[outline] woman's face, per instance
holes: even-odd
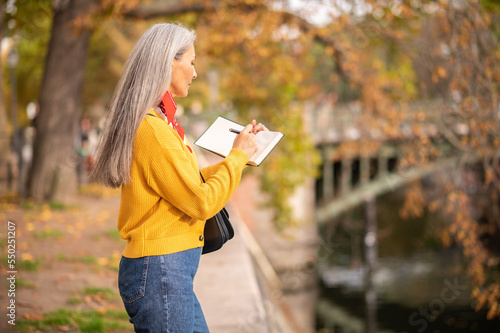
[[[181,57],[181,59],[174,59],[172,66],[172,78],[171,83],[169,88],[169,92],[174,96],[181,97],[186,97],[188,94],[188,90],[191,83],[193,79],[194,79],[198,76],[194,67],[194,61],[196,57],[195,52],[194,46],[192,44],[185,53]]]

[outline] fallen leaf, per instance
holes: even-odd
[[[63,332],[67,332],[71,330],[72,329],[71,326],[67,325],[63,326],[56,326],[59,331]]]
[[[30,253],[22,253],[21,255],[21,259],[24,261],[33,261],[34,258],[33,257]]]
[[[27,313],[23,315],[26,320],[42,320],[43,318],[43,316],[39,314],[33,313]]]

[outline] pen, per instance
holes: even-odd
[[[230,128],[229,131],[236,134],[238,134],[242,131],[236,129]]]

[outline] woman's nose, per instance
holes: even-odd
[[[194,80],[197,76],[197,73],[195,68],[193,68],[193,78]]]

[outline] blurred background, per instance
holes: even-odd
[[[256,118],[270,129],[285,133],[285,138],[260,168],[248,168],[232,202],[261,251],[250,250],[257,271],[269,262],[273,273],[259,272],[258,279],[262,294],[291,325],[275,332],[498,332],[500,328],[500,102],[500,2],[493,0],[263,0],[5,0],[1,1],[0,134],[0,216],[7,231],[7,220],[17,220],[18,268],[26,273],[18,282],[18,330],[44,331],[123,332],[123,326],[114,326],[99,316],[126,323],[114,285],[93,287],[101,277],[114,279],[123,242],[114,229],[120,192],[102,188],[88,181],[106,109],[129,53],[145,30],[156,23],[178,21],[196,30],[197,77],[187,98],[177,100],[179,120],[193,142],[219,114],[244,124]],[[58,300],[43,303],[44,285],[59,276],[55,283],[70,283]],[[100,244],[99,253],[93,253],[87,237]],[[2,231],[1,247],[7,252],[7,233]],[[80,252],[69,254],[81,242]],[[9,261],[2,259],[5,274]]]

